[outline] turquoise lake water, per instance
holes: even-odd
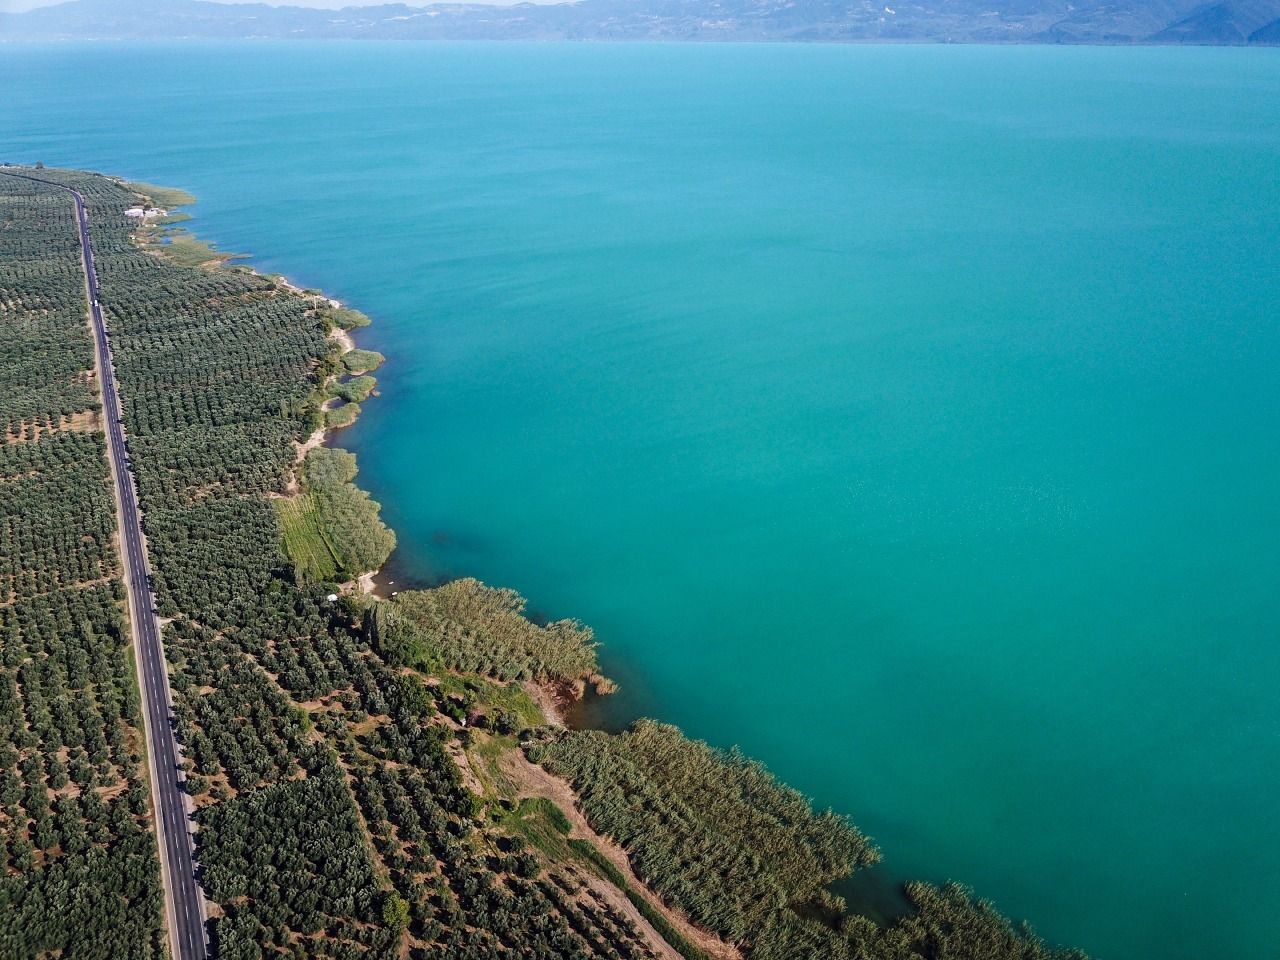
[[[366,310],[376,321],[358,342],[389,354],[378,399],[344,439],[401,540],[395,570],[419,579],[468,573],[522,591],[541,615],[579,617],[597,628],[606,671],[624,684],[603,720],[652,713],[718,745],[737,745],[877,837],[887,859],[863,889],[882,892],[902,877],[963,880],[1045,933],[1108,960],[1276,957],[1280,907],[1280,52],[1243,50],[764,46],[197,44],[0,46],[0,158],[89,167],[193,190],[198,233]]]

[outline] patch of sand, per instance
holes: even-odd
[[[355,345],[353,339],[348,331],[339,327],[333,327],[329,334],[332,338],[336,340],[341,344],[343,353],[349,352],[355,349]]]
[[[566,727],[560,699],[555,689],[546,684],[531,680],[527,680],[521,684],[535,704],[540,709],[550,726],[561,728]]]

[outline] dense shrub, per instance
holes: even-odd
[[[571,680],[587,677],[597,670],[594,639],[590,630],[575,621],[561,620],[541,627],[524,616],[525,600],[513,591],[489,587],[468,577],[428,590],[400,592],[391,602],[380,604],[376,610],[378,643],[391,662],[487,674],[503,679],[535,678]]]

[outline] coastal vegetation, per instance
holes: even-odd
[[[320,311],[321,320],[329,325],[348,331],[364,327],[370,325],[370,318],[360,311],[344,307],[331,305],[324,308]]]
[[[349,426],[357,420],[362,409],[358,403],[346,403],[326,410],[324,416],[324,421],[326,429],[337,429]]]
[[[376,386],[376,379],[371,376],[364,375],[334,382],[327,387],[326,393],[329,398],[340,399],[347,403],[358,403],[368,399]]]
[[[760,766],[736,754],[723,754],[684,736],[674,727],[643,720],[619,736],[593,731],[571,731],[530,750],[531,757],[572,783],[591,824],[623,845],[640,879],[700,925],[712,929],[731,942],[754,942],[783,920],[793,921],[794,909],[815,899],[826,884],[879,860],[875,848],[851,824],[830,812],[814,814],[804,797],[779,783]]]
[[[209,243],[179,229],[167,229],[157,235],[157,241],[147,246],[148,250],[163,254],[170,261],[178,265],[194,267],[210,264],[220,264],[236,259],[240,259],[243,255],[219,251]]]
[[[196,196],[178,188],[156,185],[138,181],[126,183],[127,188],[133,193],[145,198],[154,206],[166,209],[194,204],[196,200]]]
[[[688,739],[676,728],[643,719],[618,736],[598,731],[567,731],[527,746],[528,755],[573,784],[585,816],[595,828],[620,843],[644,883],[694,921],[742,947],[755,960],[1085,960],[1080,952],[1049,949],[1028,927],[1016,928],[992,907],[959,885],[908,884],[905,891],[915,911],[888,927],[849,913],[844,902],[825,889],[831,882],[878,861],[880,853],[849,822],[830,812],[814,813],[803,796],[776,781],[764,768],[735,752],[722,752]]]
[[[319,528],[340,576],[346,579],[381,567],[395,546],[395,534],[379,519],[380,505],[353,483],[357,470],[355,457],[347,451],[321,447],[309,452],[303,464],[302,485],[312,504],[313,525]]]
[[[379,567],[395,544],[373,501],[357,487],[354,456],[322,447],[296,457],[323,418],[320,402],[345,366],[329,333],[362,317],[243,269],[184,264],[146,251],[123,210],[138,199],[125,185],[88,173],[45,171],[80,190],[87,200],[161,613],[178,737],[182,743],[216,955],[241,959],[275,956],[449,960],[684,957],[699,960],[705,952],[680,930],[753,958],[1040,960],[1057,956],[959,888],[909,887],[916,913],[887,928],[845,913],[824,885],[877,858],[871,843],[843,818],[820,811],[748,759],[686,739],[675,728],[644,721],[623,734],[551,731],[521,681],[582,685],[598,671],[592,632],[574,621],[534,624],[518,594],[466,580],[380,602],[351,590],[332,600],[330,582]],[[0,956],[163,957],[154,837],[150,836],[136,697],[121,611],[109,482],[94,410],[87,365],[50,384],[42,406],[12,406],[0,459],[0,494],[7,518],[0,615]],[[51,313],[64,321],[2,356],[32,382],[46,344],[64,341],[85,360],[83,298],[75,277],[74,221],[38,189],[14,187],[0,240],[0,308],[18,311],[15,327],[37,327]],[[577,794],[573,804],[528,796],[530,772]],[[618,842],[626,856],[597,848],[598,833]],[[23,287],[33,269],[53,280]]]
[[[472,578],[464,578],[427,590],[401,592],[374,610],[378,648],[391,663],[427,669],[446,669],[483,674],[506,680],[536,680],[580,681],[597,673],[596,644],[590,630],[575,621],[563,620],[540,626],[524,616],[525,600],[514,591],[489,587]]]
[[[1075,950],[1057,950],[1050,948],[1027,927],[1016,927],[998,913],[990,903],[974,899],[972,891],[953,882],[940,888],[929,884],[914,882],[906,885],[905,891],[916,912],[884,929],[862,918],[846,922],[845,931],[849,948],[828,955],[856,960],[865,957],[905,960],[945,958],[974,958],[978,960],[1087,960],[1084,954]]]
[[[348,374],[355,375],[367,374],[377,369],[386,359],[383,355],[375,351],[359,349],[352,349],[343,354],[341,358],[342,367]]]
[[[0,323],[6,333],[0,351],[0,519],[0,861],[0,957],[163,958],[158,860],[150,825],[139,703],[124,620],[113,502],[100,418],[73,206],[65,193],[28,181],[0,175]]]

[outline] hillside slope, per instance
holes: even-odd
[[[537,5],[525,2],[507,8],[458,2],[413,6],[400,3],[329,10],[250,3],[219,3],[200,0],[74,0],[24,13],[0,14],[0,37],[9,40],[93,39],[375,39],[382,40],[539,39],[724,41],[1248,44],[1277,42],[1274,23],[1280,19],[1280,0],[1232,0],[1204,5],[1188,0],[999,0],[911,0],[895,3],[867,0],[593,0]]]

